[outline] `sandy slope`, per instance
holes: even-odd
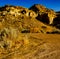
[[[7,50],[8,53],[4,53],[4,52],[0,55],[0,59],[60,59],[60,35],[57,34],[39,34],[39,33],[29,33],[29,34],[26,34],[26,33],[25,34],[22,34],[22,33],[20,34],[20,40],[22,39],[22,41],[23,43],[21,44],[21,42],[19,40],[18,43],[15,44],[15,47],[13,47],[13,51],[11,51],[11,49],[10,49],[10,52],[8,52],[8,49],[6,49],[5,51]],[[16,39],[15,41],[17,41]],[[21,44],[20,46],[19,44]],[[14,43],[14,41],[13,42]],[[16,46],[16,45],[18,45]],[[18,48],[17,47],[18,46]],[[20,42],[20,43],[19,42]]]

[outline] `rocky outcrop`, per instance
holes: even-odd
[[[35,4],[35,5],[33,5],[32,7],[30,7],[30,10],[32,10],[35,11],[38,14],[37,19],[43,22],[48,24],[49,23],[49,24],[52,24],[53,23],[53,21],[56,16],[55,12],[52,10],[45,7],[39,4]],[[49,22],[47,22],[48,20]],[[44,15],[46,15],[44,16]],[[46,17],[45,16],[46,16]]]
[[[50,20],[48,16],[52,17],[51,16],[51,14],[50,16],[51,12],[53,16],[54,11],[53,14],[52,11],[47,12],[45,7],[41,6],[41,10],[39,9],[39,11],[36,10],[36,12],[31,9],[31,10],[28,9],[23,7],[17,6],[5,5],[7,6],[1,7],[0,8],[0,28],[1,30],[6,29],[10,30],[9,31],[15,29],[20,33],[51,33],[57,31],[59,32],[55,27],[49,26],[47,24],[52,23],[52,19]],[[38,9],[39,7],[40,9],[39,5],[40,6],[39,4]],[[45,24],[43,23],[48,23],[46,24]],[[49,9],[48,8],[48,10],[49,10]],[[40,21],[39,22],[39,20],[40,20]],[[41,21],[42,21],[42,22],[41,23]],[[10,29],[10,28],[11,28],[12,29]]]
[[[0,11],[4,12],[2,13],[0,12],[2,15],[10,14],[15,16],[20,15],[24,15],[28,17],[32,17],[36,17],[37,15],[34,11],[30,10],[29,9],[18,6],[6,5],[4,7],[0,8]],[[35,16],[33,16],[33,15],[34,15]]]
[[[56,16],[58,17],[54,18],[53,25],[54,26],[60,29],[60,12],[56,12]]]

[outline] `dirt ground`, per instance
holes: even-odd
[[[22,40],[23,38],[22,42],[18,41],[18,43],[16,42],[14,47],[13,48],[13,49],[8,50],[10,49],[6,49],[2,50],[2,52],[0,54],[0,59],[60,59],[60,35],[58,34],[47,34],[33,33],[28,33],[30,34],[26,33],[24,34],[22,33],[21,32],[20,37]],[[16,39],[16,41],[17,41],[17,40]],[[14,41],[13,42],[14,44]],[[1,51],[1,50],[0,49],[0,51]],[[4,51],[5,51],[5,52],[4,53]],[[7,51],[7,52],[6,53],[6,51]]]

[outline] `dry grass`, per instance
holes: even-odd
[[[30,59],[28,58],[34,59],[38,59],[36,58],[41,59],[57,59],[55,58],[59,59],[60,57],[60,37],[59,39],[60,35],[54,34],[56,35],[50,34],[38,34],[40,33],[36,34],[37,33],[33,34],[33,33],[28,34],[24,34],[20,33],[20,35],[19,33],[16,39],[13,39],[7,38],[2,41],[5,41],[1,43],[0,41],[0,44],[2,44],[3,43],[4,45],[4,42],[6,46],[1,45],[3,47],[0,47],[0,57],[1,55],[0,59],[18,59],[16,58],[21,59],[27,59],[25,58]],[[5,43],[5,42],[6,42],[6,43]]]

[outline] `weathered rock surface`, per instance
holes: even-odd
[[[56,13],[51,9],[49,9],[39,4],[37,4],[33,5],[31,8],[30,6],[30,10],[32,10],[36,12],[38,14],[37,19],[43,22],[48,24],[52,24],[55,17],[56,17]]]
[[[19,31],[21,33],[49,33],[52,32],[50,33],[57,31],[58,32],[60,31],[55,28],[56,27],[49,26],[40,21],[35,18],[38,18],[39,16],[39,14],[36,14],[33,10],[29,10],[29,9],[18,6],[7,5],[5,6],[0,8],[0,28],[1,30],[6,29],[8,30],[13,29],[11,30],[15,29]],[[47,17],[47,15],[48,14],[44,13],[40,16],[41,20],[42,18],[45,23],[44,19],[46,19],[44,17],[48,18]],[[48,22],[47,20],[46,22]]]

